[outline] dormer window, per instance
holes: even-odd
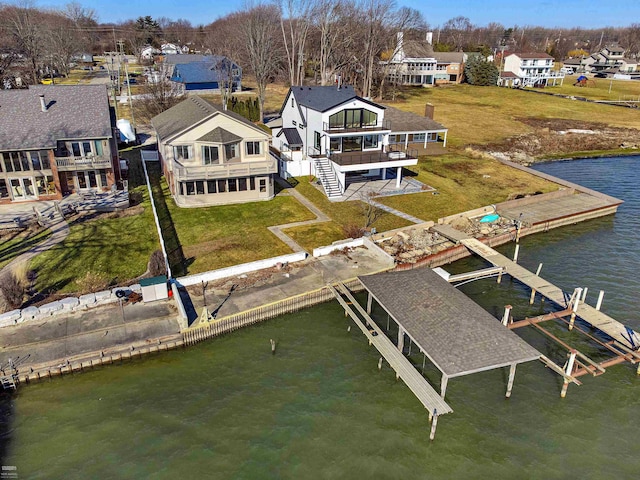
[[[187,160],[191,158],[190,151],[190,147],[186,145],[180,145],[174,147],[174,155],[176,159],[183,160]]]

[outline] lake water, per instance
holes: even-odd
[[[583,377],[583,386],[570,385],[566,399],[560,399],[561,379],[538,362],[518,366],[512,398],[505,401],[507,371],[497,370],[450,380],[446,396],[455,413],[440,417],[435,443],[429,442],[428,416],[420,404],[387,366],[377,371],[378,356],[356,327],[347,332],[349,321],[335,302],[281,318],[192,347],[20,388],[16,395],[1,398],[2,465],[16,466],[18,478],[86,479],[122,478],[139,479],[212,478],[216,479],[485,478],[581,479],[637,478],[640,467],[636,441],[640,415],[640,381],[630,365],[611,366],[603,377]],[[519,262],[533,270],[543,261],[542,276],[570,291],[577,286],[589,288],[588,302],[594,304],[600,288],[606,292],[602,310],[638,330],[639,270],[640,158],[615,158],[539,165],[539,169],[626,200],[617,215],[522,239]],[[528,305],[528,292],[516,283],[504,278],[501,286],[490,280],[473,282],[461,288],[499,318],[506,303],[513,304],[516,319],[548,310],[550,305]],[[532,330],[519,333],[548,356],[563,364],[565,352]],[[575,333],[547,324],[552,331],[588,354],[600,359],[602,352]],[[445,267],[452,272],[482,267],[480,260],[470,259]],[[277,355],[271,355],[270,337],[278,340]],[[437,384],[439,378],[428,368],[427,376]],[[500,251],[510,255],[514,245],[505,245]],[[422,357],[411,357],[421,369]]]

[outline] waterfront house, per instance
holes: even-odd
[[[564,79],[564,73],[554,69],[554,58],[546,53],[512,53],[504,57],[504,66],[499,81],[500,85],[512,87],[545,87],[550,85],[556,85],[557,81],[561,86]]]
[[[274,195],[274,175],[277,171],[277,163],[269,153],[269,134],[238,114],[218,107],[198,96],[194,95],[153,118],[152,124],[157,136],[160,162],[171,193],[177,205],[183,207],[193,207],[247,202],[272,199]]]
[[[114,188],[120,176],[115,129],[115,117],[109,105],[107,91],[104,85],[48,86],[41,85],[22,89],[0,90],[0,203],[59,199],[66,195],[73,193],[109,191]]]
[[[585,72],[592,73],[605,73],[609,74],[622,73],[632,73],[636,71],[638,64],[637,60],[629,59],[624,56],[625,50],[619,45],[615,44],[606,46],[599,51],[591,55],[584,60],[584,64]]]
[[[350,183],[379,179],[395,178],[397,187],[401,184],[403,167],[417,165],[419,148],[425,149],[431,144],[446,145],[446,128],[430,119],[407,113],[381,105],[356,95],[352,86],[337,86],[291,87],[280,110],[280,117],[269,124],[272,129],[273,145],[280,153],[279,172],[284,177],[306,175],[315,175],[321,182],[326,194],[330,199],[341,197]]]
[[[414,86],[457,83],[462,81],[466,54],[462,52],[434,52],[431,42],[432,36],[431,32],[427,33],[425,41],[411,40],[404,40],[404,32],[398,32],[395,50],[389,60],[380,64],[386,65],[388,81],[397,85]]]

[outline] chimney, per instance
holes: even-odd
[[[426,42],[430,45],[432,44],[433,36],[433,32],[427,32],[426,35]]]
[[[425,117],[429,118],[433,120],[434,118],[434,105],[430,103],[426,103],[425,108]]]
[[[39,97],[40,97],[40,101],[41,111],[43,112],[47,112],[48,109],[45,100],[45,96],[44,94],[40,94]]]

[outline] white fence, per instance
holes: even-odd
[[[304,260],[307,256],[306,252],[297,252],[299,253],[290,254],[238,265],[220,269],[178,278],[176,280],[178,286],[184,287],[201,283],[240,275],[276,266],[278,264],[282,264],[296,262]]]

